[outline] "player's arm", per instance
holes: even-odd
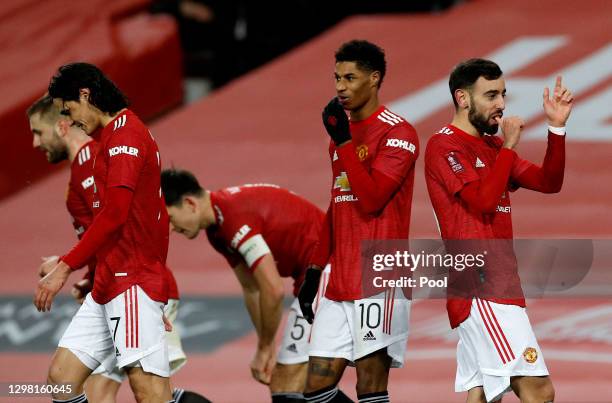
[[[471,210],[483,213],[494,213],[501,197],[507,188],[508,183],[513,166],[517,156],[513,149],[518,143],[524,123],[519,117],[510,117],[498,120],[504,136],[504,143],[498,155],[495,163],[488,175],[484,178],[466,183],[462,189],[458,192],[459,196],[468,206]]]
[[[128,218],[129,210],[133,196],[133,189],[122,186],[108,187],[104,206],[100,212],[93,221],[91,226],[85,233],[83,237],[80,241],[68,254],[61,258],[62,262],[67,265],[73,270],[81,268],[91,259],[95,256],[96,252],[113,239],[113,235],[122,228]]]
[[[72,220],[72,224],[78,239],[81,240],[87,230],[91,225],[93,221],[93,215],[91,203],[83,193],[83,189],[78,187],[79,185],[73,185],[72,180],[69,186],[66,204]],[[94,256],[87,264],[88,269],[81,280],[74,285],[71,294],[78,300],[82,301],[86,294],[92,290],[95,271],[96,260]],[[93,179],[93,176],[87,179]]]
[[[68,254],[64,256],[50,273],[39,281],[34,301],[35,305],[39,311],[46,311],[50,310],[53,299],[57,293],[62,288],[71,272],[82,267],[93,257],[97,251],[107,243],[113,241],[113,236],[126,222],[133,195],[133,189],[121,186],[107,188],[105,204],[102,210],[95,218],[91,226],[80,241]]]
[[[517,166],[519,171],[513,178],[517,185],[525,188],[546,193],[560,192],[564,178],[565,156],[565,126],[573,105],[573,96],[570,90],[564,87],[562,83],[562,76],[557,76],[555,86],[551,98],[548,87],[544,89],[543,98],[543,108],[546,115],[549,127],[548,134],[548,143],[543,165],[539,166],[526,162]]]
[[[547,149],[542,166],[538,166],[527,161],[518,158],[514,168],[518,173],[514,174],[512,178],[513,182],[517,185],[524,188],[545,193],[556,193],[561,190],[564,178],[565,158],[565,137],[564,128],[554,128],[549,128]],[[557,134],[554,132],[561,133],[561,129],[563,129],[562,134]]]
[[[272,377],[272,372],[276,364],[275,338],[282,316],[283,284],[273,257],[271,253],[267,253],[255,264],[253,276],[259,289],[260,325],[261,326],[256,353],[251,363],[251,369],[253,377],[260,382],[264,384],[269,384]]]
[[[272,254],[268,253],[262,257],[254,268],[253,275],[256,284],[259,290],[259,301],[261,324],[261,330],[258,345],[258,349],[274,349],[275,339],[276,333],[280,324],[283,309],[282,305],[284,293],[284,287]]]
[[[233,270],[241,286],[243,293],[245,305],[256,331],[259,340],[261,334],[261,320],[259,298],[260,293],[259,288],[252,274],[248,270],[247,266],[243,263],[239,263]]]
[[[332,203],[331,200],[320,230],[318,241],[311,256],[310,262],[306,271],[303,282],[298,293],[298,300],[302,314],[308,323],[312,323],[314,319],[314,314],[312,305],[318,291],[321,274],[323,269],[329,261],[332,251]]]
[[[351,141],[336,149],[337,150],[339,158],[343,163],[350,183],[351,189],[358,198],[357,203],[363,213],[370,214],[376,214],[382,210],[400,186],[400,183],[374,168],[369,173],[359,160],[354,146]]]
[[[378,214],[389,201],[401,184],[405,175],[414,163],[418,155],[417,147],[418,139],[413,128],[406,124],[392,131],[394,135],[398,133],[395,139],[405,141],[406,149],[383,144],[369,172],[358,159],[351,137],[348,120],[343,107],[336,97],[324,108],[322,116],[324,125],[329,135],[337,146],[338,157],[342,162],[350,182],[351,189],[358,198],[357,204],[365,214]]]

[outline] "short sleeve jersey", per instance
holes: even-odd
[[[425,175],[428,191],[434,210],[442,238],[446,240],[497,240],[512,239],[513,235],[511,213],[510,192],[519,188],[513,180],[533,164],[520,158],[515,159],[508,184],[499,201],[495,213],[487,214],[471,210],[458,194],[466,184],[486,178],[490,173],[495,163],[503,142],[499,137],[486,135],[479,137],[474,137],[449,124],[432,136],[428,142],[425,155]],[[525,306],[514,254],[509,250],[504,257],[497,255],[498,261],[487,265],[483,278],[492,290],[504,287],[504,293],[493,292],[484,298],[495,302]],[[456,327],[469,316],[471,298],[448,298],[447,305],[451,326]],[[511,297],[505,299],[504,294]],[[451,270],[450,276],[455,272]]]
[[[294,278],[294,295],[296,295],[303,280],[308,263],[318,241],[318,236],[325,214],[317,207],[298,195],[274,185],[260,184],[253,184],[227,188],[219,191],[211,192],[211,202],[217,223],[206,230],[209,242],[217,251],[223,255],[231,267],[236,267],[239,263],[245,264],[252,273],[265,255],[271,253],[275,261],[280,276]]]
[[[133,285],[139,285],[153,301],[166,302],[168,298],[168,270],[165,265],[168,250],[169,222],[160,187],[161,163],[159,151],[156,143],[149,131],[135,114],[128,109],[121,113],[102,130],[100,141],[100,147],[94,162],[94,190],[93,203],[94,217],[104,207],[106,191],[112,187],[125,187],[134,191],[126,223],[97,254],[97,265],[92,296],[97,303],[102,304],[106,303]]]
[[[361,121],[350,121],[350,131],[358,158],[370,174],[376,170],[398,183],[398,189],[380,212],[375,215],[368,215],[359,210],[357,196],[351,192],[351,179],[344,168],[336,150],[334,143],[330,143],[329,153],[332,167],[331,211],[332,217],[332,270],[326,292],[326,297],[335,301],[356,300],[370,295],[362,295],[367,288],[362,283],[361,260],[361,243],[365,240],[408,239],[409,232],[414,181],[414,166],[419,153],[419,142],[415,129],[403,118],[381,105],[371,116]]]

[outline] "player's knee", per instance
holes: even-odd
[[[554,402],[555,392],[552,382],[548,381],[538,389],[538,397],[539,401],[546,402],[544,403]]]
[[[57,364],[53,362],[52,362],[47,375],[47,383],[51,385],[63,383],[65,375],[65,374],[63,370],[63,366]]]

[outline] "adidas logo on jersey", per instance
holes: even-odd
[[[376,338],[371,330],[365,335],[364,334],[363,341],[375,341],[376,339]]]
[[[332,162],[336,161],[338,160],[338,156],[337,151],[334,151],[333,158],[332,157]]]
[[[117,130],[117,129],[122,127],[125,126],[127,119],[126,115],[122,115],[122,116],[116,119],[115,118],[113,131]],[[150,132],[149,133],[150,135]]]
[[[297,347],[295,343],[293,343],[288,346],[287,346],[286,350],[290,351],[291,352],[296,353],[298,352]]]
[[[83,165],[86,161],[90,160],[91,156],[91,152],[90,151],[89,146],[85,146],[81,151],[80,150],[77,157],[79,165]]]
[[[393,126],[403,121],[403,119],[399,116],[393,113],[386,109],[380,113],[377,117],[379,120]]]
[[[476,169],[477,168],[481,168],[485,167],[485,164],[477,157],[475,164]]]

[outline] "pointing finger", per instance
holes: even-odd
[[[561,88],[562,86],[562,78],[560,75],[556,77],[556,81],[555,86],[557,88]]]
[[[550,100],[549,99],[550,91],[548,87],[545,87],[544,90],[543,97],[544,101]]]

